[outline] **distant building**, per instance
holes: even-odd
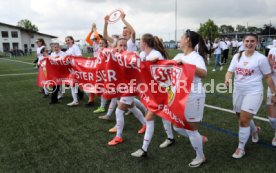
[[[29,30],[16,26],[3,23],[0,22],[0,51],[3,52],[7,52],[13,49],[29,50],[31,47],[32,51],[36,51],[35,41],[39,38],[43,38],[47,46],[51,43],[51,39],[56,38],[58,37],[51,35],[38,32]]]

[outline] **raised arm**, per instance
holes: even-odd
[[[92,34],[92,31],[90,31],[86,37],[85,41],[91,46],[93,46],[93,41],[90,39]]]
[[[108,24],[109,16],[107,16],[109,15],[105,16],[104,21],[105,19],[104,28],[103,35],[104,39],[105,39],[111,43],[115,42],[114,41],[114,39],[108,35],[107,28],[108,28]]]
[[[131,33],[131,39],[134,44],[136,39],[136,34],[134,28],[127,22],[125,18],[126,14],[123,12],[122,11],[121,18],[122,21],[130,31]]]

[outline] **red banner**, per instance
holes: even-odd
[[[137,83],[141,82],[141,67],[140,69],[141,64],[141,60],[137,54],[133,52],[123,52],[119,53],[115,51],[117,49],[104,49],[100,54],[100,61],[98,64],[99,67],[97,73],[101,76],[105,76],[104,80],[98,81],[97,80],[97,84],[101,83],[104,85],[104,89],[103,96],[108,99],[110,98],[126,96],[137,96],[138,93],[135,87]]]
[[[185,104],[191,89],[191,83],[192,83],[195,71],[195,66],[186,64],[181,65],[177,65],[175,61],[169,60],[163,60],[156,63],[147,62],[143,62],[143,65],[141,69],[141,74],[143,77],[144,83],[147,84],[146,87],[150,88],[143,91],[144,87],[140,87],[139,89],[141,93],[141,100],[144,105],[152,112],[168,120],[177,126],[182,127],[187,129],[191,129],[185,118],[184,114],[185,108]]]
[[[46,58],[39,69],[38,82],[38,86],[43,86],[48,82],[60,85],[66,80],[65,84],[77,85],[87,92],[98,93],[102,94],[107,99],[124,96],[134,96],[140,94],[142,103],[151,111],[160,116],[170,121],[177,126],[189,129],[190,128],[184,116],[185,104],[189,94],[195,71],[195,66],[186,64],[182,65],[177,65],[175,61],[169,60],[158,61],[157,63],[145,62],[141,62],[141,59],[135,53],[125,52],[118,53],[115,49],[105,49],[100,54],[99,58],[89,58],[68,56],[63,58],[53,59]]]

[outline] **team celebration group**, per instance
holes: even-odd
[[[228,53],[230,46],[234,52],[234,55],[228,68],[225,78],[225,85],[229,85],[230,81],[234,76],[233,108],[236,113],[239,125],[238,138],[239,138],[238,145],[232,156],[233,158],[238,159],[242,158],[245,154],[245,146],[251,134],[253,144],[259,142],[259,135],[260,127],[254,124],[253,117],[258,111],[262,103],[264,94],[263,79],[265,80],[268,86],[267,91],[267,112],[270,124],[273,131],[272,145],[276,146],[276,72],[276,40],[273,41],[273,45],[267,57],[257,51],[258,39],[257,35],[250,33],[244,36],[242,42],[232,41],[226,39],[220,40],[217,37],[212,45],[210,41],[205,41],[200,34],[194,31],[188,30],[181,36],[180,43],[181,52],[172,59],[179,64],[191,64],[196,66],[196,71],[194,76],[193,85],[197,87],[192,90],[189,94],[183,114],[192,128],[192,130],[188,130],[174,126],[168,121],[162,118],[163,126],[168,138],[158,147],[165,148],[175,144],[173,129],[181,135],[188,138],[197,156],[188,164],[191,167],[198,167],[207,161],[203,151],[204,144],[208,141],[207,137],[199,133],[200,124],[203,118],[205,99],[205,94],[202,79],[207,76],[207,70],[206,66],[210,61],[210,53],[214,55],[215,63],[214,72],[218,69],[222,70],[227,61]],[[147,109],[136,97],[132,96],[116,98],[108,100],[101,96],[101,102],[99,107],[93,113],[107,113],[99,118],[105,120],[110,120],[115,109],[116,121],[116,125],[108,131],[117,135],[108,142],[108,146],[115,146],[123,142],[124,116],[131,113],[136,117],[141,124],[141,129],[138,130],[138,134],[144,134],[144,139],[140,148],[130,155],[134,157],[147,157],[148,148],[154,133],[154,125],[155,114]],[[110,15],[104,18],[104,28],[103,35],[98,33],[96,25],[93,24],[91,30],[86,38],[86,42],[93,47],[93,56],[98,57],[100,51],[106,48],[114,48],[118,51],[138,52],[136,44],[136,34],[134,29],[126,19],[126,14],[122,12],[120,18],[125,26],[119,36],[109,36],[108,32],[109,20]],[[142,61],[150,61],[155,62],[168,59],[169,57],[164,45],[162,39],[149,33],[145,33],[140,39],[140,46],[139,56]],[[45,57],[54,58],[64,57],[69,55],[76,56],[82,56],[82,52],[79,47],[75,44],[72,36],[68,36],[64,39],[68,49],[64,53],[60,48],[59,43],[51,43],[51,50],[48,50],[43,39],[37,39],[37,65],[40,66],[42,61]],[[79,106],[79,100],[84,96],[84,92],[71,86],[72,102],[67,104],[69,106]],[[63,95],[60,91],[60,86],[54,86],[55,90],[51,95],[51,105],[59,102]],[[86,106],[94,106],[94,94],[90,93],[88,102]],[[47,89],[41,89],[45,97],[49,96]],[[108,103],[109,105],[107,111],[105,108]]]

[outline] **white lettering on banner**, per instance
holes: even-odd
[[[72,68],[68,68],[71,74],[72,74],[76,75],[76,79],[79,79],[92,81],[94,80],[94,76],[92,72],[84,72],[76,71]]]
[[[140,70],[141,65],[141,61],[140,57],[139,59],[134,56],[132,56],[130,62],[130,66],[134,69],[139,70],[137,71],[141,72],[141,68]]]
[[[51,65],[64,65],[65,66],[70,65],[74,66],[75,64],[75,60],[73,59],[66,59],[63,57],[59,57],[61,58],[57,58],[55,59],[53,58],[49,58],[49,63],[50,61]]]
[[[105,70],[107,71],[103,70],[98,70],[96,73],[97,78],[96,82],[103,82],[101,81],[108,82],[117,81],[116,74],[117,73],[113,70]]]
[[[171,119],[178,123],[179,123],[184,127],[185,127],[185,123],[179,118],[174,114],[172,113],[174,112],[170,111],[168,106],[166,105],[161,104],[159,105],[158,106],[158,110],[160,110],[164,113],[168,115]]]
[[[89,68],[96,68],[96,67],[98,63],[98,59],[96,60],[86,60],[84,64],[84,67]]]
[[[105,62],[109,62],[111,58],[112,59],[115,61],[115,59],[114,54],[112,49],[105,49],[102,51],[102,55],[103,54],[105,58]]]
[[[118,63],[121,66],[126,68],[130,68],[138,70],[139,72],[141,71],[140,66],[141,68],[141,59],[136,57],[133,53],[133,55],[122,55],[122,54],[117,52],[114,54],[113,50],[107,49],[102,52],[105,57],[105,62],[109,62],[111,60]],[[130,60],[130,62],[127,61]]]

